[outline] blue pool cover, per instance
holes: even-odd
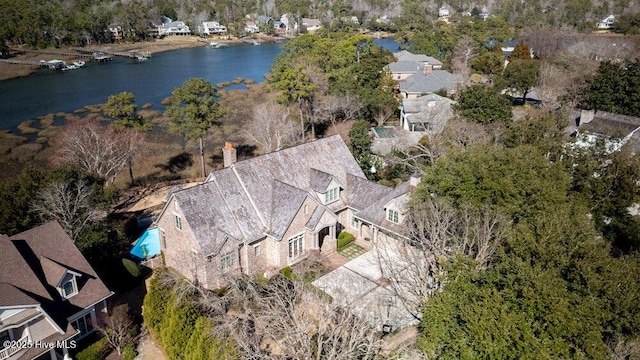
[[[160,254],[161,251],[160,246],[159,235],[158,228],[154,228],[150,229],[147,229],[134,245],[130,252],[133,255],[141,259],[149,258]]]

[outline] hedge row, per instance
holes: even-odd
[[[193,301],[187,297],[177,297],[172,287],[161,280],[164,276],[160,273],[153,277],[144,300],[143,316],[144,321],[152,336],[163,348],[169,359],[201,360],[208,359],[228,359],[237,358],[235,349],[231,343],[218,340],[212,337],[212,320],[204,317]]]

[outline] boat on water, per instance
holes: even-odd
[[[228,44],[220,43],[213,41],[212,40],[209,44],[210,47],[215,48],[221,48],[228,47]]]
[[[87,64],[83,61],[79,60],[80,61],[73,61],[73,65],[77,68],[80,68],[85,66]]]
[[[253,40],[252,43],[252,45],[257,45],[255,46],[260,45],[262,44],[258,41],[256,40]]]
[[[66,65],[60,69],[63,71],[66,71],[78,69],[79,68],[75,65]]]
[[[149,59],[149,57],[143,55],[139,55],[134,58],[138,61],[145,61]]]

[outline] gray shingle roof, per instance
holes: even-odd
[[[364,178],[364,174],[340,136],[336,135],[235,163],[229,167],[212,172],[204,184],[176,192],[173,196],[177,202],[203,251],[210,253],[217,251],[225,237],[221,231],[239,241],[251,242],[268,234],[275,237],[282,237],[306,197],[316,198],[315,191],[324,191],[333,178],[342,185],[346,183],[347,174],[352,174],[357,177]]]
[[[331,174],[318,170],[312,168],[310,171],[310,188],[315,191],[320,193],[326,191],[333,178]]]
[[[385,205],[394,199],[404,197],[412,188],[408,181],[398,185],[398,186],[390,191],[385,195],[381,197],[375,202],[361,211],[357,213],[356,217],[367,221],[373,223],[400,234],[402,233],[402,229],[400,225],[391,222],[386,219]]]
[[[451,92],[455,91],[459,82],[461,81],[461,77],[450,73],[444,70],[433,70],[431,73],[425,74],[420,73],[409,76],[405,81],[399,83],[399,89],[401,92],[414,93],[423,93],[425,94],[434,93],[442,89]]]
[[[431,94],[425,96],[403,100],[402,105],[406,118],[409,123],[413,123],[430,124],[430,130],[434,133],[440,133],[443,129],[449,119],[453,117],[453,110],[451,106],[455,101],[435,94]]]
[[[406,50],[402,50],[393,54],[398,60],[398,62],[406,61],[428,63],[435,66],[443,66],[442,62],[430,56],[422,54],[414,54]]]
[[[293,220],[296,214],[309,194],[305,191],[284,183],[276,179],[273,183],[273,200],[272,221],[269,234],[274,237],[279,239],[283,237],[286,231]]]

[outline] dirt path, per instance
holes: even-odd
[[[166,360],[167,357],[159,346],[152,340],[150,335],[147,334],[141,338],[138,347],[138,356],[134,359],[139,360]]]

